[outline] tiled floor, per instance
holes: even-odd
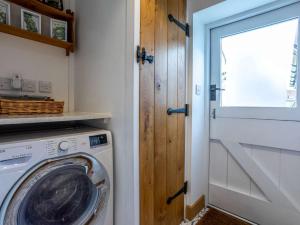
[[[250,225],[250,224],[233,217],[219,211],[211,208],[208,211],[200,221],[197,225]]]

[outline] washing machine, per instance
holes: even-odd
[[[112,137],[110,132],[89,127],[81,127],[79,128],[68,128],[34,132],[27,134],[17,134],[1,136],[0,141],[0,225],[113,225],[113,156]]]

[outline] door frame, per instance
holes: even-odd
[[[208,144],[210,140],[210,125],[211,113],[210,95],[211,69],[211,30],[220,27],[236,22],[256,16],[266,13],[270,11],[278,9],[295,3],[300,2],[300,0],[281,0],[277,2],[272,2],[268,4],[256,7],[249,10],[245,10],[239,13],[236,13],[232,16],[222,18],[211,23],[205,24],[205,60],[204,58],[205,66],[205,93],[207,93],[205,99],[205,103],[207,107],[207,111],[205,121],[208,121],[208,126],[206,131],[209,135]],[[208,151],[210,152],[210,146]],[[209,185],[209,179],[208,181],[208,187]],[[209,166],[208,171],[209,173]],[[209,186],[208,191],[209,193]]]
[[[132,207],[131,211],[132,213],[125,219],[131,223],[131,224],[136,225],[140,224],[139,185],[139,67],[136,61],[136,48],[140,43],[140,0],[126,0],[126,28],[127,30],[125,44],[126,42],[125,60],[126,71],[125,91],[126,98],[131,100],[125,104],[125,111],[123,119],[125,121],[118,121],[123,122],[128,129],[129,137],[126,143],[124,143],[130,151],[126,154],[129,154],[125,157],[129,159],[128,171],[130,171],[128,179],[128,190],[134,190],[125,195],[130,195],[128,199],[131,201],[125,204],[130,207]],[[126,193],[119,193],[120,195],[124,195]],[[116,188],[114,192],[116,195]]]

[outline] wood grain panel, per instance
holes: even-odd
[[[0,32],[6,33],[12,35],[17,36],[22,38],[31,40],[46,44],[58,47],[67,49],[71,49],[72,45],[72,43],[67,42],[51,38],[44,35],[39,34],[24,30],[13,26],[2,24],[0,24]]]
[[[178,132],[178,116],[179,115],[175,114],[167,117],[167,175],[167,195],[170,196],[174,195],[180,188],[177,182],[177,170]],[[173,23],[168,22],[168,83],[168,107],[173,108],[178,108],[178,75],[178,27]],[[168,207],[167,219],[169,222],[169,224],[180,224],[181,221],[178,221],[177,208],[178,201],[180,201],[180,198],[176,198]],[[172,0],[168,0],[168,14],[172,14],[176,18],[178,18],[178,1]]]
[[[184,107],[185,103],[185,33],[173,23],[168,20],[168,14],[171,14],[183,22],[185,22],[186,12],[186,0],[141,0],[141,47],[145,47],[148,54],[154,54],[155,57],[154,64],[140,64],[140,157],[141,225],[178,225],[182,222],[184,215],[184,197],[180,196],[169,205],[166,204],[167,197],[174,195],[183,186],[184,182],[185,134],[185,116],[181,114],[167,115],[167,110],[169,107],[176,108]]]
[[[168,71],[167,38],[167,29],[168,23],[166,19],[168,4],[167,0],[156,0],[156,8],[155,39],[155,207],[154,211],[155,223],[157,225],[166,225],[168,224],[166,220],[167,210],[166,198],[167,174],[166,165],[167,155],[166,133],[167,115],[167,90]]]
[[[147,63],[140,67],[140,188],[140,219],[142,225],[154,225],[154,190],[155,192],[154,183],[154,65]],[[145,47],[149,54],[154,54],[154,44],[155,36],[154,38],[155,24],[155,0],[141,0],[141,29],[140,27],[141,46]]]
[[[178,40],[178,86],[177,96],[178,100],[178,107],[183,108],[186,102],[186,94],[185,96],[186,90],[186,66],[185,59],[186,55],[185,51],[186,39],[185,32],[177,28]],[[177,187],[182,187],[184,180],[185,176],[184,172],[185,152],[185,114],[178,114],[177,123],[178,123],[177,138],[177,180]],[[178,19],[182,22],[186,22],[186,0],[178,0]],[[179,198],[176,206],[177,208],[176,217],[177,215],[177,221],[182,221],[184,217],[184,197],[182,194]]]

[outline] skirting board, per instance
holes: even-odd
[[[201,210],[205,208],[205,197],[204,195],[202,196],[192,205],[187,205],[186,208],[186,219],[191,220],[195,218],[196,216]]]

